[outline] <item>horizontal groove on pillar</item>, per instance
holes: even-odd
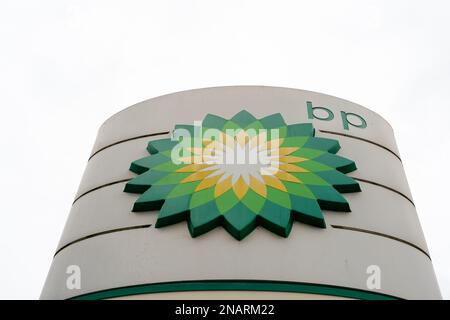
[[[408,241],[399,238],[382,233],[374,231],[358,228],[339,225],[331,225],[332,228],[350,231],[365,233],[386,238],[392,240],[397,241],[412,247],[418,250],[424,254],[431,260],[430,255],[420,247]],[[120,228],[108,230],[96,233],[76,239],[66,244],[60,248],[55,252],[54,257],[60,252],[70,246],[76,243],[99,236],[112,233],[132,230],[139,229],[148,228],[152,226],[152,224],[145,224],[147,225],[142,225],[127,227]]]
[[[402,162],[401,158],[393,151],[390,149],[380,144],[370,140],[363,138],[343,133],[336,132],[327,130],[318,129],[319,132],[336,135],[344,136],[350,138],[359,140],[368,143],[372,144],[381,148],[389,152],[395,156],[401,162]],[[163,131],[165,132],[160,132],[147,134],[121,140],[103,147],[96,151],[89,157],[88,161],[97,154],[102,151],[110,147],[126,142],[142,138],[156,136],[169,134],[171,132],[169,131]]]
[[[429,254],[419,247],[407,241],[391,236],[373,231],[350,227],[336,225],[332,225],[333,228],[351,231],[362,232],[383,237],[398,241],[413,247],[426,255],[431,260]],[[97,233],[75,240],[65,245],[56,251],[55,256],[61,251],[71,245],[78,242],[101,235],[110,233],[130,230],[149,227],[152,225],[143,225],[141,226],[137,226],[121,228]],[[170,134],[170,131],[163,131],[165,132],[160,132],[143,135],[121,140],[101,148],[93,153],[89,158],[89,160],[97,154],[106,149],[113,146],[130,141],[142,138]],[[375,142],[362,138],[342,133],[318,129],[319,132],[343,136],[355,139],[375,145],[391,153],[401,162],[401,158],[394,152],[388,148]],[[387,189],[398,194],[410,202],[414,207],[414,202],[406,195],[390,187],[368,180],[360,178],[352,177],[353,179]],[[84,196],[92,192],[108,186],[132,180],[128,178],[109,183],[96,187],[85,192],[78,196],[73,202],[74,203]]]
[[[385,185],[379,183],[364,179],[355,177],[351,177],[352,179],[370,184],[380,187],[381,187],[396,193],[403,197],[407,200],[414,206],[415,206],[414,202],[407,196],[401,192],[394,189]]]
[[[382,233],[374,231],[359,228],[342,226],[340,225],[332,225],[330,226],[336,229],[340,229],[350,231],[365,233],[377,236],[388,238],[388,239],[398,241],[414,248],[418,250],[424,254],[431,260],[431,258],[428,253],[421,248],[414,244],[408,241],[392,236]]]
[[[92,192],[105,187],[120,183],[129,181],[132,179],[130,178],[126,178],[128,179],[124,179],[116,181],[115,181],[102,185],[98,186],[83,193],[77,197],[75,199],[72,204],[72,205],[81,198],[86,195]]]
[[[401,158],[395,152],[388,148],[380,144],[370,140],[363,138],[347,134],[331,131],[318,129],[319,132],[331,134],[335,135],[339,135],[355,139],[369,143],[379,147],[389,152],[395,156],[400,162],[402,162]]]
[[[401,196],[407,200],[414,206],[415,206],[414,202],[404,194],[390,187],[368,180],[360,178],[355,177],[351,177],[352,179],[366,183],[374,185],[379,187],[384,188],[397,194]],[[126,179],[118,180],[113,182],[98,186],[83,193],[77,197],[75,199],[72,204],[72,205],[84,196],[92,192],[105,187],[120,183],[125,182],[132,180],[132,178],[128,178]]]
[[[96,151],[89,157],[88,161],[97,154],[102,151],[110,147],[126,142],[142,138],[156,136],[169,134],[171,132],[169,131],[163,131],[165,132],[160,132],[143,135],[126,139],[122,140],[116,142],[103,147]]]
[[[142,225],[136,226],[126,227],[108,230],[96,233],[76,239],[66,244],[60,248],[55,252],[54,257],[60,252],[64,249],[74,244],[88,239],[107,234],[118,232],[133,230],[137,229],[148,228],[152,226],[151,224],[145,224],[147,225]]]

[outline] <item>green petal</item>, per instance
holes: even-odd
[[[125,186],[124,190],[125,192],[136,193],[142,193],[146,191],[150,186],[167,175],[167,173],[163,172],[159,172],[150,170],[134,178],[128,182]]]
[[[249,209],[256,214],[260,212],[265,203],[266,199],[261,196],[253,191],[249,189],[243,199],[241,200],[244,205]]]
[[[256,226],[256,217],[258,216],[253,213],[243,205],[239,203],[231,209],[231,210],[224,214],[224,225],[227,231],[234,237],[238,240],[241,240],[247,236]]]
[[[191,196],[189,195],[183,197],[179,197],[175,199],[166,199],[159,213],[157,221],[155,227],[157,228],[162,227],[180,222],[186,220],[190,200]]]
[[[257,120],[249,124],[244,128],[245,130],[252,129],[258,130],[265,129],[259,120]]]
[[[310,185],[327,186],[331,186],[327,181],[323,179],[315,173],[311,172],[292,172],[290,173],[302,181],[301,182],[309,187]]]
[[[279,127],[271,129],[267,129],[267,141],[273,140],[276,139],[281,139],[286,138],[287,134],[287,127],[285,126],[281,126],[283,127]],[[272,132],[273,131],[275,132]]]
[[[144,211],[157,210],[161,208],[167,195],[171,190],[174,186],[153,186],[142,194],[135,202],[133,208],[132,212]]]
[[[169,138],[167,139],[162,139],[151,141],[148,144],[147,149],[150,154],[156,154],[156,153],[165,151],[171,149],[180,142],[174,141]]]
[[[195,182],[183,183],[176,185],[169,195],[168,194],[168,199],[175,198],[182,196],[189,195],[194,193],[196,188],[200,182],[201,181],[197,181]]]
[[[239,200],[232,189],[230,189],[219,197],[215,199],[216,203],[220,213],[224,213],[228,211],[239,202]]]
[[[227,120],[221,117],[215,115],[209,114],[208,113],[202,122],[203,127],[208,128],[213,128],[221,130],[225,125],[227,121]]]
[[[261,211],[258,215],[258,219],[261,226],[281,236],[286,237],[288,236],[292,228],[293,219],[290,210],[286,208],[281,207],[275,204],[270,201],[266,201],[264,206]]]
[[[326,171],[317,173],[317,175],[324,179],[329,183],[337,190],[342,193],[355,192],[360,192],[361,190],[358,182],[342,173],[338,171],[332,170],[334,171]]]
[[[188,227],[192,237],[195,237],[205,233],[215,228],[221,224],[223,217],[219,212],[216,206],[215,202],[209,202],[204,205],[195,208],[190,211]]]
[[[206,203],[214,200],[214,188],[209,188],[200,191],[194,192],[192,195],[189,207],[192,211],[192,209],[200,206],[206,204]]]
[[[286,124],[283,118],[280,113],[276,113],[260,119],[260,121],[264,127],[264,128],[269,129],[284,127],[286,126]]]
[[[267,187],[267,199],[268,199],[274,203],[278,204],[280,206],[290,209],[291,205],[289,195],[287,192],[281,191],[277,189],[275,189],[271,187]]]
[[[229,121],[226,122],[223,128],[223,130],[226,134],[226,130],[231,129],[231,130],[235,130],[242,129],[238,124],[234,122],[229,120]]]
[[[172,172],[167,174],[167,172],[159,171],[153,171],[156,172],[162,172],[166,175],[154,183],[152,184],[157,185],[172,185],[177,184],[175,185],[181,184],[181,181],[186,178],[190,176],[192,173],[178,172]]]
[[[336,140],[331,139],[314,137],[314,138],[308,140],[304,147],[319,150],[335,153],[340,149],[340,145],[338,141]]]
[[[313,159],[320,156],[324,154],[326,154],[326,152],[321,150],[317,150],[309,148],[301,147],[300,149],[296,151],[289,155],[300,157],[303,157],[309,159]]]
[[[302,137],[289,137],[285,138],[282,144],[282,147],[296,147],[301,148],[309,139],[309,137],[304,136]]]
[[[324,228],[326,227],[323,215],[321,209],[316,200],[300,197],[292,195],[291,197],[292,209],[294,219],[303,223],[319,227]]]
[[[355,164],[354,161],[345,158],[337,155],[326,153],[324,154],[319,156],[314,160],[316,161],[327,165],[343,173],[348,173],[353,171],[357,169]]]
[[[132,162],[130,166],[130,171],[131,171],[137,174],[141,174],[145,172],[149,169],[153,167],[161,164],[167,162],[171,162],[171,159],[167,157],[162,154],[159,153],[154,155],[145,157],[138,160]]]
[[[243,110],[241,111],[232,117],[231,121],[235,122],[237,124],[242,128],[244,128],[255,121],[256,121],[256,118],[246,110]]]
[[[351,211],[348,203],[344,197],[337,191],[333,187],[313,186],[309,186],[309,189],[313,192],[316,197],[319,204],[322,209],[329,210],[349,212]]]
[[[288,136],[310,136],[310,137],[314,136],[315,131],[311,123],[303,123],[299,124],[287,125],[288,132]]]
[[[315,195],[313,194],[305,184],[301,183],[295,183],[287,181],[284,181],[283,183],[287,189],[289,194],[295,195],[306,198],[312,199],[316,199]]]
[[[151,169],[156,171],[171,172],[175,172],[180,169],[187,165],[185,164],[177,164],[173,163],[169,158],[169,161],[163,163],[155,166]],[[151,157],[153,157],[152,155]]]
[[[308,160],[297,164],[298,166],[307,170],[313,173],[324,171],[328,171],[332,169],[334,169],[333,168],[327,165],[321,163],[315,160]]]

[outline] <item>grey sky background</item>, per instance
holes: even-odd
[[[446,1],[360,1],[232,1],[166,1],[42,1],[0,0],[0,32],[1,164],[2,175],[0,211],[2,215],[0,281],[0,298],[38,298],[99,127],[112,114],[135,103],[159,95],[193,88],[226,85],[267,85],[293,87],[330,94],[361,104],[381,114],[393,126],[420,220],[427,240],[442,293],[445,298],[450,298],[449,169],[450,141],[450,3]]]

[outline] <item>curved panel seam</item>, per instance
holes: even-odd
[[[360,178],[352,177],[351,176],[352,179],[366,183],[374,185],[379,187],[384,188],[401,196],[407,200],[414,206],[415,206],[414,202],[410,199],[404,194],[390,187],[375,182]],[[105,187],[120,183],[129,181],[133,179],[134,178],[128,178],[101,185],[99,186],[89,190],[76,197],[72,204],[72,205],[84,196],[92,192]]]
[[[372,144],[385,150],[391,153],[392,154],[402,163],[402,161],[400,157],[392,150],[380,144],[370,140],[364,138],[358,137],[351,135],[343,133],[336,132],[325,130],[318,129],[319,132],[336,135],[340,135],[346,137],[355,139]]]
[[[133,178],[126,178],[128,179],[124,179],[116,181],[102,185],[99,186],[89,190],[83,193],[74,199],[72,205],[72,207],[74,203],[84,196],[92,192],[105,187],[120,183],[129,181]]]
[[[371,144],[381,148],[386,151],[392,154],[402,163],[401,158],[395,152],[388,148],[380,144],[370,140],[343,133],[340,133],[332,131],[317,129],[319,132],[336,135],[339,135],[358,140]],[[169,134],[171,131],[163,131],[165,132],[160,132],[147,134],[134,137],[121,140],[108,145],[101,148],[96,151],[89,157],[88,161],[95,156],[95,155],[108,148],[119,144],[143,138]]]
[[[397,237],[374,231],[358,228],[339,225],[334,225],[334,224],[329,226],[333,227],[332,228],[350,231],[365,233],[386,238],[392,240],[397,241],[412,247],[417,250],[424,254],[431,260],[430,255],[424,250],[418,246],[410,242]],[[148,228],[152,226],[150,223],[145,225],[133,226],[114,229],[104,231],[85,236],[69,242],[61,247],[55,252],[54,257],[60,252],[73,244],[99,236],[107,234],[125,231],[128,231],[137,229]]]
[[[55,252],[54,257],[61,251],[66,248],[76,243],[89,239],[99,236],[112,233],[126,231],[144,228],[148,228],[152,226],[152,224],[147,224],[145,225],[133,226],[107,230],[105,231],[99,232],[85,236],[69,242],[61,247]]]
[[[126,139],[122,140],[116,142],[105,146],[99,149],[93,153],[91,155],[88,159],[88,161],[92,158],[97,154],[102,151],[113,146],[126,142],[142,138],[156,136],[169,134],[170,132],[168,131],[164,131],[166,132],[160,132],[143,135]]]
[[[403,243],[412,247],[418,250],[424,254],[431,260],[431,258],[429,254],[424,250],[418,246],[410,242],[393,236],[378,232],[359,228],[342,226],[340,225],[331,225],[332,228],[345,230],[350,231],[365,233],[377,236],[383,237]]]
[[[355,177],[351,177],[352,179],[370,184],[387,189],[388,190],[396,193],[401,196],[407,200],[415,207],[415,205],[413,201],[407,196],[401,192],[390,187],[379,183],[364,179]]]

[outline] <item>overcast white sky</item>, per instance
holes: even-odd
[[[1,121],[0,132],[2,177],[0,211],[2,216],[0,272],[0,298],[38,298],[99,126],[110,115],[141,100],[176,91],[201,87],[246,84],[284,86],[323,92],[361,104],[379,113],[392,124],[443,295],[450,299],[449,169],[450,75],[450,3],[446,1],[423,0],[353,1],[230,1],[129,1],[66,1],[0,0],[0,95]]]

